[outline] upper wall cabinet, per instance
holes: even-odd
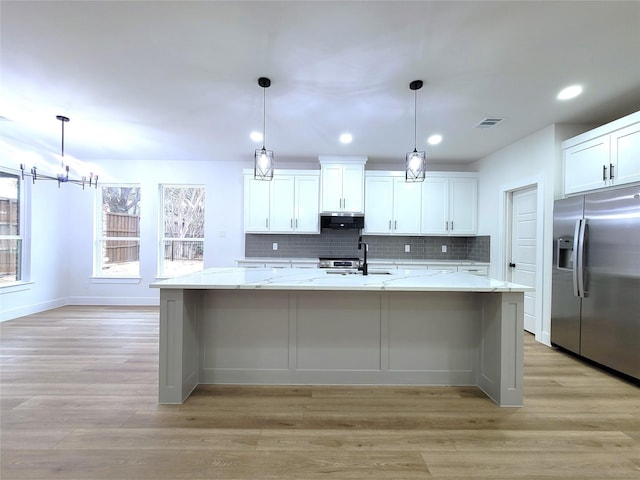
[[[640,111],[562,142],[564,166],[564,195],[640,181]]]
[[[319,157],[321,168],[321,177],[320,212],[345,212],[360,213],[364,211],[364,167],[367,157],[337,156],[324,155]]]
[[[364,232],[368,234],[419,235],[421,230],[422,183],[405,183],[404,172],[375,172],[366,172],[365,183],[365,227]]]
[[[318,208],[319,192],[319,176],[317,171],[299,171],[275,170],[273,180],[269,181],[254,180],[252,171],[244,173],[244,228],[246,233],[319,233],[319,212]]]
[[[422,200],[422,212],[421,233],[429,235],[473,235],[477,234],[477,174],[473,173],[427,172],[427,177],[423,183]]]

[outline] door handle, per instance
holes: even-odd
[[[578,296],[585,299],[585,241],[588,219],[586,218],[580,221],[580,226],[578,240],[578,248],[576,257],[577,263],[573,265],[576,272]]]
[[[516,266],[516,264],[511,262],[509,264],[510,269],[511,268],[515,268]]]
[[[606,165],[603,165],[602,180],[605,181],[607,180],[607,169]]]
[[[611,162],[610,164],[609,171],[609,178],[611,181],[614,177],[614,166]]]

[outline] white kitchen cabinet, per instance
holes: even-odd
[[[414,235],[420,234],[422,186],[418,183],[407,183],[399,172],[371,172],[365,178],[365,234],[381,234]]]
[[[564,191],[565,195],[640,181],[640,111],[567,140],[563,142]]]
[[[628,127],[618,130],[611,134],[610,146],[611,150],[611,163],[615,165],[614,170],[613,177],[615,184],[625,184],[640,181],[640,121]]]
[[[422,234],[435,235],[475,235],[477,231],[477,176],[473,174],[456,174],[441,172],[435,172],[428,174],[422,186],[422,215],[421,230]]]
[[[295,176],[294,209],[294,219],[293,228],[296,233],[319,233],[319,178],[317,175]]]
[[[319,177],[317,173],[299,173],[275,170],[273,180],[269,181],[254,180],[253,173],[246,173],[244,179],[244,220],[245,232],[256,233],[319,233],[319,211],[318,207]]]
[[[335,156],[320,156],[321,168],[321,205],[320,209],[324,212],[343,212],[362,213],[364,208],[364,166],[366,162],[366,157],[348,157],[342,158]]]
[[[276,233],[287,233],[293,231],[293,221],[295,213],[295,177],[288,175],[278,175],[274,174],[274,178],[270,182],[270,193],[269,204],[270,212],[269,231]]]
[[[254,180],[253,174],[244,176],[244,230],[247,232],[269,232],[270,207],[270,182],[266,181]]]
[[[609,166],[610,137],[606,135],[579,144],[564,150],[563,154],[564,158],[565,174],[565,194],[591,190],[604,187],[610,185],[609,176]]]

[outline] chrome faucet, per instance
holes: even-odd
[[[368,248],[368,244],[363,242],[362,241],[362,235],[359,236],[358,245],[358,249],[360,250],[364,247],[364,259],[362,265],[357,268],[360,272],[361,270],[363,275],[368,275],[367,253]]]

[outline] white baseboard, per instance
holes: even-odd
[[[29,315],[40,313],[49,310],[67,305],[68,303],[66,298],[63,298],[37,304],[28,305],[7,311],[4,310],[0,311],[0,322],[10,320]]]
[[[73,296],[68,298],[67,305],[89,305],[112,306],[160,306],[159,296],[153,297],[91,297]]]

